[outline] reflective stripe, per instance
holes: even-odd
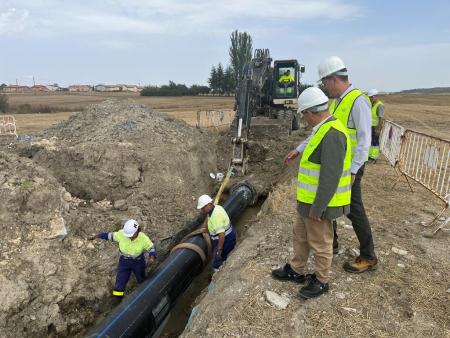
[[[318,186],[319,185],[315,185],[307,184],[302,182],[298,182],[297,187],[297,188],[313,192],[317,192]],[[346,185],[337,188],[336,193],[341,193],[349,191],[351,191],[351,185]]]
[[[113,296],[124,296],[124,292],[123,291],[119,291],[113,290],[112,292]]]
[[[113,233],[108,233],[108,240],[111,240],[112,242],[113,238]]]
[[[127,259],[136,259],[141,257],[142,255],[143,257],[143,253],[139,255],[135,256],[125,254],[121,252],[120,251],[120,255]]]
[[[232,227],[230,226],[225,232],[225,236],[229,235],[232,231]],[[211,239],[215,240],[219,239],[219,234],[217,235],[211,235]]]
[[[352,139],[356,139],[355,140],[357,139],[357,135],[353,133],[349,133],[349,137]]]
[[[312,177],[320,177],[320,169],[308,169],[301,167],[299,167],[298,173],[306,175]],[[346,170],[342,173],[341,177],[343,177],[347,176],[351,174],[351,170]]]

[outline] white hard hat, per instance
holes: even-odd
[[[139,227],[139,226],[138,222],[132,219],[129,219],[131,220],[126,221],[123,228],[123,232],[126,237],[131,237],[135,234]]]
[[[376,89],[371,89],[367,92],[367,96],[371,97],[374,96],[378,95],[378,90]]]
[[[318,67],[319,79],[321,80],[326,77],[333,74],[340,75],[348,75],[347,71],[342,71],[340,70],[347,68],[342,60],[342,59],[336,56],[331,56],[326,59],[320,63]]]
[[[309,87],[304,90],[300,95],[298,99],[299,105],[298,113],[300,113],[310,108],[317,106],[324,106],[317,108],[321,109],[316,111],[322,111],[327,109],[329,100],[322,90],[316,87]]]
[[[201,209],[208,204],[213,202],[213,199],[208,195],[201,195],[198,200],[197,209]]]

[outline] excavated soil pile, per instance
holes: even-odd
[[[127,218],[135,218],[156,244],[158,250],[162,240],[177,233],[182,223],[196,216],[195,200],[200,194],[213,190],[208,173],[215,170],[216,157],[215,150],[217,139],[213,134],[200,131],[183,122],[150,110],[131,101],[120,102],[112,100],[96,105],[45,131],[34,143],[18,144],[7,152],[0,153],[0,181],[1,269],[0,279],[2,283],[0,294],[3,300],[1,308],[0,337],[34,336],[77,336],[100,315],[111,308],[110,293],[114,281],[118,249],[112,244],[98,240],[91,242],[86,238],[98,232],[118,230]]]

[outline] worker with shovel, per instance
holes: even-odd
[[[134,273],[138,283],[142,283],[146,278],[145,273],[146,265],[153,265],[157,256],[153,243],[148,236],[141,232],[140,227],[137,221],[131,219],[125,222],[123,229],[116,232],[100,233],[88,239],[92,240],[99,238],[105,240],[110,240],[118,243],[120,252],[120,255],[116,280],[113,295],[121,299],[124,295],[125,288],[132,272]],[[148,255],[148,259],[146,264],[145,255]]]

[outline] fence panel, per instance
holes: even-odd
[[[383,126],[381,133],[379,142],[380,146],[380,150],[388,160],[392,166],[395,166],[399,160],[402,141],[402,138],[406,130],[401,126],[391,121],[386,120]]]
[[[5,115],[0,115],[0,136],[13,136],[17,137],[16,121],[14,117],[13,116]]]
[[[208,110],[204,111],[197,111],[197,119],[196,124],[197,128],[217,128],[231,125],[234,118],[235,114],[233,110]]]
[[[450,204],[450,141],[442,139],[408,129],[405,132],[403,140],[402,150],[400,155],[399,170],[407,176],[421,184],[432,192],[438,197],[445,202],[447,206]]]

